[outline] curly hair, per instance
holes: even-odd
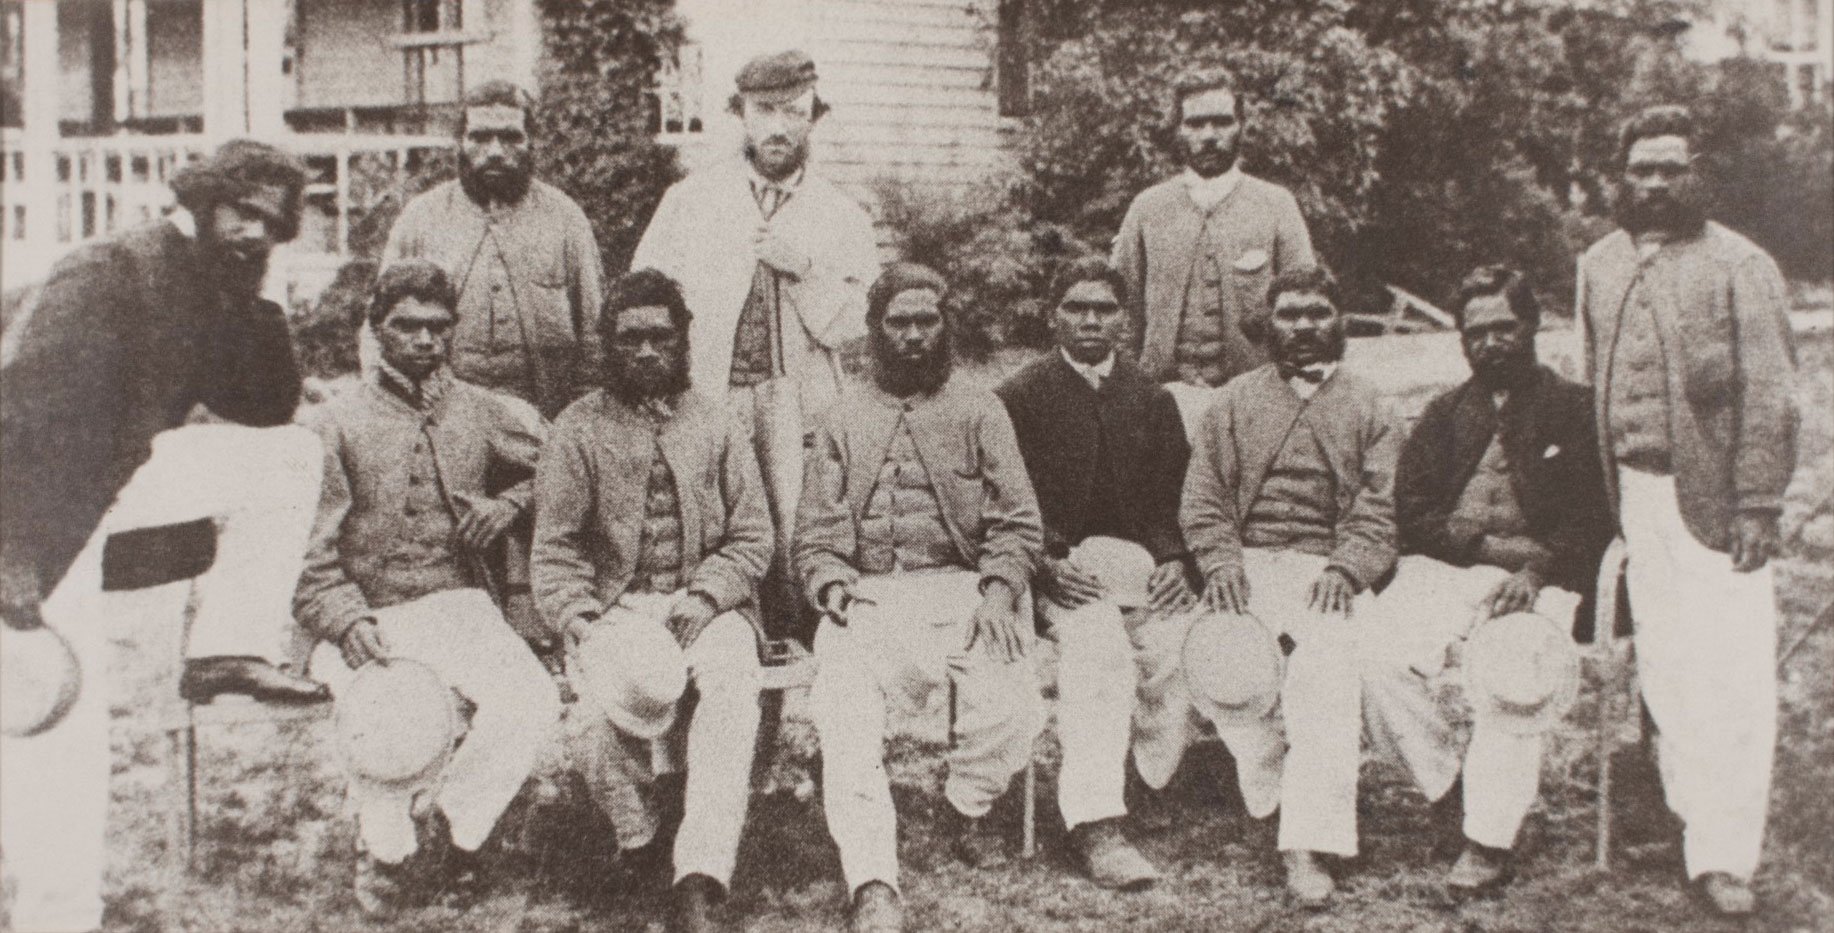
[[[631,308],[659,306],[667,309],[671,323],[682,337],[686,340],[693,316],[686,303],[679,283],[664,272],[650,267],[627,273],[619,278],[607,289],[602,308],[599,325],[602,340],[610,341],[615,333],[619,314]]]
[[[405,259],[390,265],[378,275],[366,313],[366,319],[372,327],[380,325],[401,301],[411,298],[443,307],[452,312],[456,320],[458,299],[457,291],[442,268],[427,259]]]
[[[1519,271],[1505,264],[1492,264],[1479,267],[1468,274],[1462,282],[1452,304],[1451,311],[1458,327],[1463,328],[1465,310],[1472,300],[1500,294],[1504,297],[1513,315],[1520,321],[1533,327],[1538,327],[1541,317],[1541,310],[1537,300],[1524,275]]]
[[[273,232],[277,242],[289,242],[297,236],[301,209],[300,202],[307,175],[303,164],[293,156],[273,146],[250,139],[233,139],[224,143],[211,156],[184,166],[175,173],[169,184],[179,205],[200,219],[211,216],[218,206],[239,201],[263,187],[281,187],[287,192],[282,215],[274,219]]]

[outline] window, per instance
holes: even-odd
[[[0,5],[0,126],[17,128],[22,126],[23,84],[23,6],[20,0],[4,0]]]
[[[1030,64],[1025,41],[1025,13],[1024,0],[1000,0],[998,11],[996,62],[996,88],[998,95],[998,110],[1001,117],[1024,117],[1031,113],[1031,95]]]
[[[705,128],[703,65],[702,48],[696,43],[684,43],[672,58],[665,58],[657,72],[655,84],[646,99],[649,131],[666,142],[700,134]]]

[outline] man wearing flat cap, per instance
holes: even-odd
[[[656,268],[679,282],[693,317],[692,370],[708,391],[728,386],[740,417],[748,417],[778,536],[778,565],[764,594],[768,618],[796,612],[797,601],[785,570],[802,476],[802,457],[809,420],[835,400],[842,387],[839,348],[864,334],[865,294],[880,268],[871,219],[851,197],[807,167],[811,133],[829,108],[817,91],[816,66],[804,52],[794,50],[754,58],[739,71],[730,107],[744,125],[743,156],[696,172],[667,191],[633,256],[632,268]]]
[[[133,628],[122,615],[168,613],[177,629],[188,596],[194,600],[182,694],[201,702],[228,691],[286,703],[325,700],[323,687],[273,666],[287,655],[292,632],[289,604],[318,488],[319,445],[311,432],[289,425],[301,389],[282,309],[258,296],[272,247],[296,233],[304,172],[293,158],[263,143],[235,139],[173,178],[177,209],[164,218],[82,247],[60,261],[0,341],[0,617],[13,630],[48,626],[68,639],[85,676],[81,692],[64,717],[31,737],[7,737],[0,746],[0,837],[15,929],[89,930],[100,926],[109,761],[106,639]]]

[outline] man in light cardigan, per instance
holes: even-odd
[[[1179,84],[1173,91],[1174,130],[1186,171],[1138,194],[1130,205],[1113,244],[1111,262],[1126,277],[1141,367],[1153,380],[1213,388],[1268,361],[1267,349],[1241,331],[1241,321],[1260,310],[1269,283],[1280,273],[1314,265],[1310,236],[1293,194],[1278,185],[1243,172],[1238,156],[1246,106],[1238,88],[1226,75],[1204,74]],[[1208,399],[1209,393],[1175,390],[1188,424],[1200,413],[1189,406],[1195,398]]]

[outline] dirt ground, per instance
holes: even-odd
[[[1199,745],[1167,793],[1138,807],[1135,838],[1168,875],[1156,890],[1131,896],[1100,891],[1076,873],[1053,802],[1056,748],[1049,734],[1038,745],[1039,857],[980,875],[952,861],[937,839],[943,721],[939,711],[906,724],[915,734],[890,749],[911,930],[1007,931],[1203,930],[1434,933],[1478,931],[1834,931],[1834,634],[1822,632],[1782,667],[1781,736],[1765,857],[1757,882],[1763,913],[1744,926],[1715,920],[1682,888],[1679,838],[1632,719],[1622,723],[1615,767],[1613,872],[1594,873],[1596,667],[1551,745],[1542,798],[1523,833],[1516,879],[1504,896],[1455,904],[1439,886],[1450,859],[1425,803],[1394,771],[1375,761],[1366,766],[1361,805],[1362,855],[1336,866],[1342,894],[1328,911],[1304,916],[1285,907],[1272,830],[1242,812],[1219,744]],[[172,679],[146,632],[123,632],[119,641],[107,921],[109,931],[417,931],[559,933],[660,929],[666,899],[659,891],[618,891],[606,885],[612,833],[590,806],[558,743],[486,848],[490,888],[474,903],[438,903],[372,927],[350,901],[352,825],[343,812],[342,782],[326,723],[246,724],[205,729],[199,768],[201,823],[197,870],[182,876],[167,845],[167,819],[175,800],[165,735]],[[809,779],[815,744],[798,696],[790,696],[783,735],[752,808],[728,914],[737,927],[762,933],[845,928],[839,866]],[[1834,596],[1834,338],[1825,324],[1802,335],[1802,455],[1784,523],[1788,543],[1778,579],[1786,646]],[[1018,846],[1020,793],[1015,789],[996,811]],[[1415,405],[1431,386],[1396,387]]]

